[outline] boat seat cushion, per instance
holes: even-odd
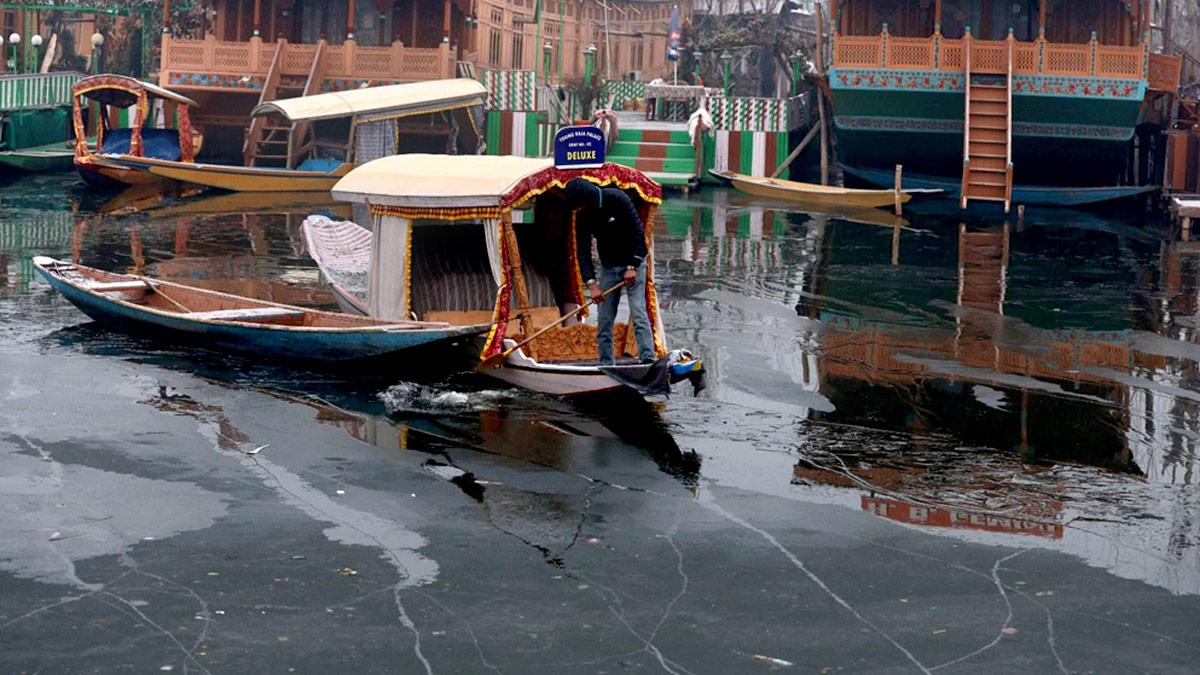
[[[304,315],[302,311],[276,307],[265,307],[261,308],[245,308],[195,312],[191,312],[186,315],[189,319],[195,319],[225,321],[258,322],[273,322],[300,318]]]
[[[296,170],[305,171],[315,171],[328,173],[333,171],[340,167],[343,163],[342,161],[333,159],[317,158],[310,158],[301,163]]]
[[[173,161],[178,161],[181,157],[178,139],[178,131],[173,129],[142,128],[143,156],[148,157]],[[100,153],[126,154],[130,153],[130,144],[132,129],[126,128],[119,128],[106,131]]]

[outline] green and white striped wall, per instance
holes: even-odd
[[[84,77],[82,73],[70,72],[57,72],[41,74],[13,74],[0,76],[0,111],[12,111],[30,108],[53,106],[68,106],[72,104],[71,89],[76,82]]]
[[[536,72],[521,70],[496,70],[480,69],[479,80],[488,91],[487,109],[524,112],[538,110],[538,80]]]
[[[729,171],[754,176],[770,176],[789,154],[789,134],[785,132],[761,131],[735,131],[719,129],[705,136],[705,161],[709,168],[719,171]]]
[[[549,155],[552,146],[555,127],[549,121],[548,114],[541,112],[520,112],[497,110],[490,110],[487,114],[487,153],[493,155],[513,155],[529,157],[544,157]]]

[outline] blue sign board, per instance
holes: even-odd
[[[601,167],[605,162],[605,138],[602,131],[595,126],[581,126],[562,127],[555,135],[554,144],[555,167],[562,169],[576,169]]]

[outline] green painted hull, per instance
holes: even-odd
[[[34,173],[64,172],[73,169],[74,154],[70,151],[56,150],[49,151],[33,149],[28,150],[10,151],[0,152],[0,166],[5,170],[11,170]],[[62,145],[55,143],[55,148]]]
[[[1118,82],[1088,78],[1014,78],[1012,151],[1015,183],[1082,186],[1116,184],[1125,164],[1145,91],[1145,82]],[[964,97],[961,73],[932,74],[842,70],[831,72],[831,90],[840,161],[848,165],[882,168],[903,164],[907,170],[937,176],[960,177],[962,169]]]

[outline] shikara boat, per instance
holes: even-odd
[[[1012,187],[1011,203],[1029,206],[1079,206],[1126,198],[1159,190],[1160,186],[1129,186],[1083,187],[1021,185],[1017,184]],[[961,189],[960,179],[905,173],[902,179],[903,189],[933,189],[942,190],[947,198],[958,201]],[[892,171],[888,170],[842,165],[844,172],[874,185],[889,185],[894,180]]]
[[[252,112],[250,132],[244,166],[209,164],[149,157],[122,157],[121,165],[164,178],[229,191],[253,192],[310,191],[327,192],[355,165],[381,156],[416,151],[443,151],[449,154],[474,154],[484,146],[478,118],[488,91],[476,80],[461,78],[364,88],[260,103]]]
[[[305,246],[309,255],[315,262],[332,289],[339,305],[345,312],[360,315],[367,315],[368,310],[366,299],[367,292],[366,283],[370,268],[372,235],[370,231],[350,221],[335,221],[323,216],[310,216],[302,224]]]
[[[314,310],[231,295],[137,275],[112,273],[39,255],[32,260],[37,271],[58,291],[90,318],[122,330],[140,331],[162,338],[188,341],[211,348],[250,353],[268,357],[315,362],[342,362],[393,356],[409,349],[445,344],[488,332],[490,323],[452,325],[444,322],[385,321]]]
[[[98,186],[135,185],[164,180],[145,172],[123,166],[119,161],[126,157],[148,157],[191,162],[201,149],[202,137],[193,131],[188,110],[197,104],[191,99],[158,86],[126,76],[106,74],[85,78],[72,87],[74,132],[76,137],[74,165],[86,182]],[[86,144],[85,110],[95,114],[91,121],[96,140],[94,149]]]
[[[0,151],[0,166],[22,172],[33,173],[44,173],[64,171],[68,171],[72,168],[74,161],[74,143],[70,141],[53,143],[24,149]]]
[[[566,182],[577,177],[625,190],[637,206],[644,223],[653,223],[653,212],[661,200],[661,187],[638,170],[610,163],[592,168],[556,168],[552,159],[505,156],[459,156],[408,154],[377,159],[351,171],[333,190],[334,198],[369,206],[372,222],[366,305],[370,316],[386,320],[409,316],[461,325],[491,320],[496,326],[481,342],[478,357],[482,362],[515,348],[523,338],[557,322],[586,300],[574,246],[574,220],[562,197]],[[507,354],[498,367],[480,372],[515,386],[553,395],[578,395],[625,390],[660,393],[669,382],[696,378],[702,371],[702,362],[684,350],[668,351],[655,289],[652,228],[646,227],[647,265],[646,302],[658,361],[653,365],[637,364],[633,329],[619,319],[614,328],[615,368],[598,364],[595,318],[554,328],[529,344]]]
[[[780,179],[734,174],[731,178],[732,185],[740,191],[754,196],[819,206],[850,208],[893,207],[896,197],[893,189],[857,189],[798,182]],[[910,201],[914,193],[937,194],[942,190],[902,190],[899,201],[903,204]]]

